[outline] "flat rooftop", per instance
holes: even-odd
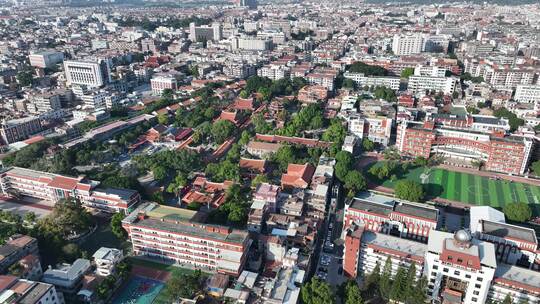
[[[495,272],[495,278],[498,278],[512,281],[527,285],[536,288],[540,288],[540,274],[536,271],[528,269],[501,263],[498,266]]]
[[[495,236],[502,238],[510,237],[511,238],[522,240],[533,243],[538,243],[536,235],[534,230],[527,228],[509,224],[505,223],[497,222],[486,220],[481,220],[482,233]]]
[[[362,243],[375,245],[381,247],[391,250],[395,250],[403,253],[407,255],[417,256],[423,258],[425,253],[427,250],[427,245],[425,244],[385,234],[380,233],[376,233],[369,231],[364,231],[362,235]]]
[[[155,203],[144,203],[122,221],[138,227],[159,230],[190,236],[240,244],[244,243],[248,236],[247,231],[232,229],[226,226],[215,225],[202,223],[199,221],[204,218],[202,213],[185,209],[158,205]],[[142,218],[138,215],[144,214],[147,216]]]

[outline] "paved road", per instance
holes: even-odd
[[[27,202],[6,197],[0,197],[0,210],[11,212],[18,215],[23,216],[27,213],[31,212],[35,213],[38,218],[45,216],[51,213],[52,210],[52,206],[37,202]]]
[[[337,202],[336,211],[331,206],[324,223],[323,228],[323,233],[319,238],[321,241],[317,249],[319,253],[315,275],[318,273],[320,268],[326,269],[327,273],[326,281],[333,286],[338,286],[346,280],[343,276],[343,272],[339,273],[342,266],[342,253],[343,247],[340,240],[343,217],[343,205],[337,197]],[[335,245],[332,252],[324,252],[324,245],[329,234],[331,240]],[[324,266],[320,263],[325,256],[330,257],[329,265]],[[329,230],[330,223],[332,223],[333,230]]]

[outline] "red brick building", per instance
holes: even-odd
[[[450,123],[443,126],[440,125],[441,120],[421,122],[403,122],[398,126],[396,144],[402,155],[412,157],[420,156],[426,158],[433,154],[444,156],[446,162],[463,166],[471,166],[472,161],[483,161],[485,169],[492,171],[515,174],[522,174],[526,171],[533,148],[533,142],[529,139],[512,136],[506,136],[500,132],[485,133],[464,128],[470,123],[466,120],[456,120],[444,119]]]

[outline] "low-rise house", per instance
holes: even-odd
[[[81,288],[84,275],[90,270],[91,264],[89,260],[83,259],[77,259],[71,264],[64,263],[57,266],[57,268],[53,269],[49,266],[49,268],[43,275],[42,281],[46,283],[54,285],[57,289],[62,300],[66,298],[73,298]]]
[[[247,150],[249,154],[262,158],[264,158],[273,153],[277,152],[281,146],[281,144],[277,143],[262,142],[254,141],[250,141],[247,146]]]
[[[208,293],[209,294],[214,297],[218,298],[223,296],[225,292],[225,289],[228,287],[229,283],[229,275],[217,273],[215,273],[208,279],[206,289]]]
[[[13,265],[18,262],[22,259],[29,255],[38,255],[38,244],[36,239],[30,236],[22,235],[17,234],[10,237],[4,245],[0,247],[0,273],[5,273]]]
[[[101,276],[108,276],[113,274],[115,270],[116,265],[121,261],[122,261],[124,257],[122,251],[118,249],[114,248],[102,247],[96,251],[93,256],[94,262],[96,266],[96,273]]]
[[[54,285],[22,279],[8,275],[0,275],[0,303],[5,304],[17,303],[20,304],[63,304],[64,302],[63,298],[57,292]]]
[[[289,164],[287,168],[287,173],[283,174],[281,180],[281,187],[284,189],[298,188],[305,189],[308,187],[311,182],[315,169],[311,164],[307,163],[303,165],[299,164]]]

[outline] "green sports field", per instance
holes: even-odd
[[[506,203],[517,202],[524,202],[530,204],[533,210],[534,215],[540,215],[540,187],[522,183],[512,182],[501,180],[495,180],[466,173],[455,172],[437,168],[415,167],[398,176],[398,179],[410,179],[424,184],[428,196],[432,198],[437,197],[474,205],[488,205],[497,208],[503,208]],[[388,179],[381,181],[366,172],[367,177],[374,182],[386,187],[393,188],[398,180],[392,181]],[[381,166],[381,162],[374,165]]]

